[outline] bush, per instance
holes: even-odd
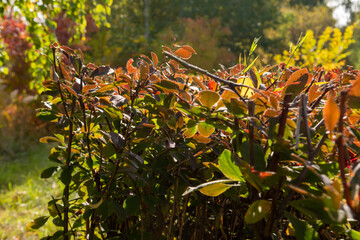
[[[130,59],[125,70],[90,64],[84,65],[82,53],[56,44],[52,46],[55,59],[51,71],[52,79],[43,82],[48,98],[43,109],[39,109],[37,116],[43,120],[56,122],[63,131],[40,139],[43,143],[56,142],[57,146],[50,151],[49,160],[59,164],[43,171],[41,178],[49,178],[58,172],[64,187],[63,195],[48,201],[49,216],[39,217],[27,226],[29,230],[38,228],[51,218],[53,224],[62,228],[49,239],[245,239],[271,239],[295,237],[299,239],[332,238],[358,238],[360,206],[359,199],[359,182],[360,166],[357,162],[360,143],[359,119],[360,81],[357,71],[331,72],[325,74],[321,68],[313,73],[294,67],[285,68],[283,64],[258,71],[250,66],[236,65],[213,74],[186,62],[196,51],[188,46],[178,46],[176,50],[164,47],[164,61],[159,61],[157,55],[143,56],[135,62]],[[199,75],[190,74],[188,70],[197,71]]]

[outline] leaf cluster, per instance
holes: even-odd
[[[358,129],[360,105],[360,78],[357,71],[349,70],[328,72],[320,67],[314,72],[281,64],[258,70],[251,65],[240,64],[211,73],[187,62],[196,51],[190,46],[163,47],[164,58],[160,59],[153,52],[150,57],[143,55],[137,60],[130,59],[125,69],[116,69],[103,65],[85,64],[82,52],[54,44],[52,48],[54,61],[51,70],[51,79],[44,82],[46,100],[36,116],[42,120],[56,123],[61,130],[53,135],[41,138],[42,143],[56,143],[48,158],[58,165],[44,170],[42,178],[59,177],[64,186],[63,196],[54,197],[48,204],[49,215],[34,220],[27,228],[36,229],[50,220],[61,229],[46,239],[222,239],[277,239],[276,235],[283,238],[315,239],[328,237],[356,239],[360,233],[358,225],[360,210],[359,193],[360,189],[358,155],[360,144],[360,133]]]

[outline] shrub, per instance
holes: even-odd
[[[37,218],[27,226],[29,230],[39,228],[49,219],[62,229],[52,235],[49,239],[175,239],[271,239],[295,237],[300,239],[333,238],[358,238],[360,205],[359,200],[359,169],[358,158],[360,134],[358,129],[360,92],[360,78],[357,71],[332,72],[327,74],[320,68],[314,73],[294,67],[285,68],[284,64],[260,70],[239,64],[212,74],[186,62],[196,51],[188,46],[177,46],[175,50],[164,47],[164,60],[160,62],[153,52],[150,58],[144,55],[135,62],[130,59],[125,70],[90,64],[84,65],[82,54],[67,47],[54,44],[52,48],[54,57],[50,80],[43,82],[48,98],[43,109],[39,109],[37,116],[43,120],[55,122],[63,131],[40,139],[43,143],[56,142],[57,146],[50,151],[49,160],[59,164],[43,171],[41,178],[51,178],[57,171],[64,186],[63,195],[52,199],[48,202],[49,215]],[[190,74],[187,69],[198,72],[199,76]]]

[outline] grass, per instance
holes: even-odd
[[[34,219],[41,216],[48,215],[47,207],[47,203],[51,198],[52,194],[55,197],[61,194],[61,188],[58,180],[53,178],[49,179],[41,179],[40,174],[46,168],[52,165],[47,159],[49,151],[49,147],[44,145],[36,145],[30,150],[24,153],[16,155],[16,159],[6,160],[0,158],[0,239],[5,240],[22,239],[26,240],[39,239],[56,231],[55,227],[50,222],[35,232],[26,232],[26,225]]]

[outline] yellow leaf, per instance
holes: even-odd
[[[201,135],[205,137],[209,137],[215,130],[215,127],[212,125],[205,122],[202,122],[198,124],[198,130]]]
[[[43,137],[38,140],[42,143],[60,142],[61,142],[58,138],[50,136],[45,136],[47,137]]]
[[[332,89],[328,94],[328,98],[323,110],[323,114],[326,128],[330,131],[330,135],[334,129],[335,128],[340,116],[340,111],[334,99],[336,94]]]
[[[231,101],[231,97],[232,98],[238,99],[239,98],[237,94],[234,92],[230,90],[224,90],[224,91],[221,96],[221,98],[226,100],[230,102]]]
[[[219,101],[220,97],[218,93],[212,91],[206,90],[199,93],[199,100],[203,107],[211,108]]]
[[[190,138],[194,136],[196,134],[197,130],[197,125],[194,126],[189,128],[185,130],[183,134],[185,137],[186,138]]]
[[[203,194],[208,196],[215,197],[226,191],[226,190],[230,188],[230,186],[224,183],[217,183],[206,186],[200,189],[199,191]]]
[[[240,90],[241,88],[240,95],[244,97],[249,98],[253,95],[254,95],[254,91],[249,88],[245,87],[238,87]],[[254,87],[252,80],[250,78],[246,77],[247,78],[240,78],[237,83],[252,87]]]

